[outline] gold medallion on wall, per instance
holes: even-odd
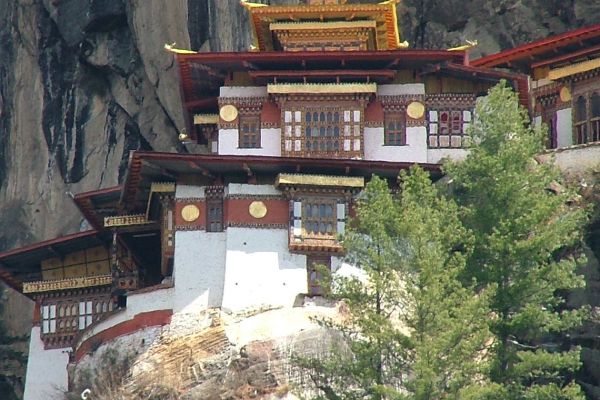
[[[182,218],[187,222],[191,222],[195,221],[199,218],[200,214],[200,210],[197,206],[192,204],[188,204],[182,208],[181,213]]]
[[[570,102],[572,98],[571,93],[568,87],[564,86],[566,87],[562,87],[559,94],[560,100],[564,103]]]
[[[260,201],[253,201],[249,206],[249,214],[253,217],[257,219],[260,219],[266,216],[268,210],[264,202]]]
[[[234,121],[237,117],[238,116],[238,112],[237,108],[233,105],[229,104],[230,105],[225,105],[220,108],[220,110],[219,114],[221,119],[226,122],[230,122]]]
[[[425,108],[423,104],[422,103],[417,101],[412,101],[407,107],[406,112],[409,117],[413,119],[421,119],[424,115]]]

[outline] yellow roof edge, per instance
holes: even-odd
[[[275,183],[276,186],[285,185],[308,186],[318,186],[341,187],[363,188],[365,184],[364,181],[364,177],[336,176],[304,174],[297,174],[279,173]]]
[[[171,43],[173,44],[166,44],[164,45],[164,49],[172,53],[177,54],[197,54],[198,52],[190,50],[185,49],[181,49],[177,48],[174,47],[175,43]]]
[[[590,60],[589,60],[562,67],[551,69],[550,70],[547,75],[547,79],[554,80],[577,74],[578,73],[586,72],[595,69],[600,68],[600,58],[595,58]]]
[[[375,93],[377,90],[377,83],[342,83],[338,84],[334,83],[330,84],[304,84],[300,83],[296,84],[293,83],[289,84],[267,84],[267,93],[274,94],[314,93]]]

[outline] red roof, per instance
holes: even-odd
[[[432,50],[421,50],[408,49],[404,50],[372,51],[330,51],[322,52],[312,51],[290,52],[219,52],[188,54],[176,54],[179,65],[183,96],[183,101],[187,107],[212,107],[216,109],[219,90],[231,71],[278,71],[282,74],[286,72],[319,71],[330,71],[360,70],[366,73],[372,70],[376,73],[386,69],[395,70],[406,68],[413,68],[417,69],[432,64],[443,62],[450,62],[462,64],[466,63],[466,52],[462,51]]]
[[[116,186],[114,187],[85,192],[75,195],[74,200],[79,209],[94,229],[99,230],[103,229],[103,217],[112,213],[106,213],[106,211],[111,211],[111,205],[114,209],[119,200],[122,187],[120,186]],[[98,207],[103,210],[99,212]]]
[[[279,172],[295,172],[327,174],[355,175],[369,177],[374,174],[390,177],[397,177],[400,170],[409,168],[417,163],[411,162],[397,162],[366,160],[306,158],[292,157],[189,154],[134,151],[131,156],[127,175],[122,195],[122,201],[126,209],[131,211],[146,204],[149,187],[153,181],[166,181],[173,180],[178,175],[197,174],[215,178],[220,176],[240,174],[245,176],[249,173],[258,174],[275,174]],[[440,172],[440,164],[419,163],[422,168],[434,172]]]
[[[567,54],[600,42],[600,24],[596,24],[542,39],[520,46],[474,60],[469,63],[473,66],[490,67],[510,67],[517,63],[522,65],[527,69],[534,63],[538,62],[542,59],[552,58],[562,53]]]

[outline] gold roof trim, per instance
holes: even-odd
[[[179,54],[197,54],[197,52],[195,51],[185,49],[181,49],[177,48],[174,47],[175,43],[171,44],[166,44],[164,45],[164,49],[172,53]]]
[[[46,281],[24,282],[23,285],[23,293],[33,293],[53,291],[59,290],[74,289],[95,286],[110,285],[112,282],[112,277],[109,275],[100,275],[102,276],[85,277],[81,277],[58,280]]]
[[[218,124],[219,122],[219,115],[217,114],[195,114],[194,117],[194,123],[195,125],[206,124]]]
[[[154,222],[147,219],[145,214],[137,214],[133,215],[128,215],[105,217],[104,220],[104,227],[121,227],[126,226],[141,225],[153,223]]]
[[[151,190],[150,188],[151,193],[157,193],[174,192],[175,190],[175,183],[171,182],[152,182],[151,185]]]
[[[251,3],[242,0],[241,4],[249,11],[254,41],[253,48],[260,50],[273,50],[271,40],[265,32],[268,28],[265,24],[276,22],[311,20],[318,20],[325,21],[329,19],[363,20],[369,19],[377,22],[376,32],[378,45],[378,49],[389,50],[407,47],[405,43],[401,42],[398,24],[396,5],[401,0],[390,0],[381,2],[377,4],[337,4],[301,5],[286,5],[268,6],[263,4]]]
[[[370,20],[361,20],[359,21],[341,21],[319,22],[274,22],[269,25],[270,30],[294,30],[317,29],[324,29],[357,28],[376,28],[376,21]]]
[[[362,188],[364,187],[364,177],[333,176],[323,175],[293,174],[280,173],[277,177],[275,184],[277,186],[283,185],[300,186],[316,186],[339,187]]]
[[[582,62],[559,68],[551,69],[548,73],[547,78],[551,80],[555,80],[569,76],[579,73],[586,72],[600,67],[600,58],[596,58],[594,59]]]
[[[329,84],[295,84],[267,84],[267,92],[270,94],[286,94],[309,93],[311,94],[316,93],[377,93],[377,83],[351,83]]]

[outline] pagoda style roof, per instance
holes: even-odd
[[[470,65],[482,67],[496,67],[517,69],[522,72],[531,74],[534,69],[540,67],[558,66],[574,62],[583,61],[600,56],[600,24],[596,24],[542,39],[471,61]]]
[[[340,30],[356,28],[358,24],[372,24],[377,50],[392,50],[407,46],[400,42],[396,6],[399,0],[391,0],[383,1],[377,4],[322,4],[300,5],[276,5],[270,6],[241,0],[241,4],[248,9],[254,37],[254,48],[259,51],[272,51],[278,49],[277,30],[300,29],[309,32],[324,31],[326,24],[333,24],[332,29]],[[296,27],[290,23],[297,23]]]
[[[419,69],[431,64],[447,62],[466,64],[466,51],[426,50],[351,51],[337,51],[315,52],[311,51],[293,52],[252,52],[182,53],[169,49],[175,53],[179,64],[184,104],[186,108],[217,109],[217,99],[219,92],[230,72],[243,71],[248,72],[258,86],[266,83],[304,81],[316,82],[357,81],[386,83],[393,79],[398,69]]]
[[[122,188],[119,185],[114,187],[86,192],[75,195],[74,200],[79,209],[93,228],[98,230],[102,229],[104,217],[116,214],[118,210],[118,205]]]
[[[131,210],[141,210],[146,207],[152,183],[160,181],[173,180],[180,176],[195,175],[209,179],[217,179],[227,176],[237,179],[246,180],[248,176],[259,175],[270,175],[274,176],[280,173],[324,174],[328,175],[364,177],[369,178],[374,174],[388,178],[395,179],[401,170],[410,168],[415,162],[395,162],[364,160],[255,156],[240,156],[146,152],[136,151],[131,154],[129,165],[129,173],[126,178],[122,195],[122,201],[125,208]],[[440,173],[440,164],[420,163],[421,167],[435,174]]]
[[[451,63],[443,63],[428,67],[422,74],[429,74],[434,73],[466,79],[472,79],[484,82],[496,83],[503,79],[507,81],[512,85],[514,90],[518,93],[520,102],[523,107],[528,108],[529,104],[529,89],[528,76],[521,73],[502,71],[474,66],[468,65],[463,65]]]
[[[40,268],[41,261],[47,259],[55,257],[61,257],[69,253],[103,244],[104,242],[101,238],[98,230],[90,230],[72,234],[41,242],[0,253],[0,278],[16,290],[21,291],[23,281],[27,281],[34,280]]]

